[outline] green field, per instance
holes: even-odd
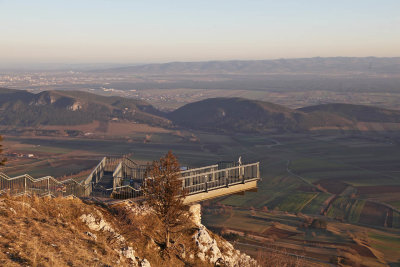
[[[309,214],[314,214],[319,215],[323,206],[323,204],[330,196],[331,198],[331,194],[320,192],[315,198],[310,201],[301,211],[302,213]]]
[[[348,221],[354,223],[360,222],[359,221],[361,212],[362,212],[365,202],[364,200],[356,200],[353,204],[352,202],[352,206],[348,216]]]

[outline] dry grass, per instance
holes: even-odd
[[[194,224],[189,223],[177,232],[171,234],[171,247],[168,251],[163,249],[164,235],[161,225],[157,218],[151,213],[142,212],[134,203],[120,204],[109,207],[102,206],[96,203],[84,202],[78,199],[48,198],[41,198],[24,196],[18,197],[0,196],[0,266],[129,266],[128,262],[120,258],[118,251],[124,246],[132,246],[139,258],[145,258],[154,266],[212,266],[209,264],[201,261],[195,256],[198,250],[192,238],[197,228]],[[285,251],[275,252],[264,251],[257,254],[257,260],[261,266],[307,266],[307,262],[301,258],[291,257]],[[127,240],[124,245],[117,243],[112,233],[99,231],[95,232],[90,230],[80,219],[81,214],[99,214],[99,211],[108,223]],[[223,239],[217,235],[209,233],[220,245]],[[97,235],[96,241],[85,233],[91,232]],[[350,255],[341,255],[348,260]],[[223,253],[224,248],[220,247]]]
[[[138,215],[133,213],[126,205],[118,205],[111,207],[103,207],[94,203],[85,203],[78,199],[46,198],[41,198],[24,196],[18,197],[0,196],[0,266],[129,266],[128,262],[121,260],[118,252],[123,246],[113,238],[111,233],[99,231],[95,232],[90,230],[80,219],[81,214],[96,214],[100,211],[103,217],[117,232],[125,237],[126,241],[125,246],[131,246],[136,252],[136,256],[148,259],[153,266],[208,266],[203,262],[199,261],[196,257],[190,260],[189,255],[195,255],[196,249],[192,236],[196,229],[194,225],[188,225],[179,233],[172,233],[171,238],[172,248],[167,252],[162,249],[162,229],[157,219],[151,214]],[[91,232],[97,235],[96,241],[85,233]]]
[[[156,266],[208,266],[207,263],[201,262],[195,256],[193,260],[188,256],[197,254],[197,249],[192,239],[192,237],[197,228],[192,222],[183,226],[177,232],[171,233],[170,239],[171,241],[171,248],[167,251],[164,250],[164,236],[163,228],[159,220],[152,213],[138,214],[133,212],[129,205],[136,205],[132,203],[130,204],[121,204],[111,207],[110,211],[119,219],[117,223],[119,229],[124,229],[121,233],[132,245],[137,252]],[[185,255],[183,258],[183,251]]]
[[[109,244],[107,234],[99,235],[96,242],[84,233],[89,230],[78,218],[84,213],[93,213],[94,207],[87,205],[76,199],[57,199],[29,197],[24,196],[19,198],[1,197],[0,202],[0,266],[19,266],[23,265],[36,266],[100,266],[105,264],[114,265],[120,256],[114,250],[113,246]]]

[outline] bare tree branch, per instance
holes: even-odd
[[[165,244],[166,248],[170,248],[170,233],[180,232],[177,228],[185,225],[188,220],[188,216],[187,208],[183,203],[186,196],[186,192],[183,188],[182,180],[180,178],[180,167],[178,161],[170,150],[165,156],[158,161],[154,161],[147,173],[147,177],[144,187],[144,191],[148,205],[152,208],[163,225],[165,232]]]

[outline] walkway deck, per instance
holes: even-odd
[[[136,200],[143,199],[143,192],[141,188],[142,183],[145,178],[145,172],[147,166],[139,165],[126,157],[118,158],[106,158],[105,156],[87,178],[79,183],[73,180],[59,181],[52,177],[48,176],[36,179],[28,175],[13,177],[0,173],[0,192],[6,192],[12,195],[26,194],[34,194],[42,196],[48,195],[55,196],[73,196],[82,198],[91,197],[97,197],[103,199],[107,199],[111,198],[117,200],[131,199]],[[187,170],[180,173],[182,182],[182,186],[188,194],[184,203],[192,203],[249,190],[257,189],[257,183],[260,179],[259,168],[259,162],[255,163],[239,165],[233,163],[229,166],[225,163]]]

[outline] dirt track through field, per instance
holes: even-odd
[[[305,260],[312,261],[318,263],[323,263],[329,266],[335,267],[336,266],[326,261],[321,260],[314,258],[302,255],[294,254],[296,253],[283,252],[279,250],[274,249],[263,246],[260,246],[258,245],[239,242],[238,242],[236,243],[245,246],[249,246],[263,249],[264,250],[276,253],[278,253],[286,255],[293,257],[307,259]]]

